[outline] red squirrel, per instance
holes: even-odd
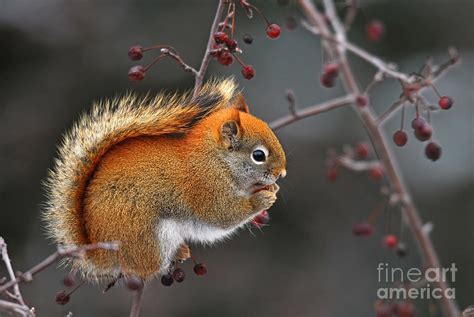
[[[166,274],[172,262],[186,246],[186,241],[210,244],[228,237],[259,213],[270,208],[275,202],[278,189],[277,178],[286,176],[285,154],[278,140],[266,123],[250,114],[246,103],[232,80],[212,81],[203,87],[195,97],[190,94],[168,96],[161,94],[154,98],[140,98],[132,95],[96,103],[89,114],[84,115],[65,136],[59,150],[59,155],[47,181],[48,202],[43,215],[49,236],[62,245],[81,245],[98,242],[119,241],[119,251],[101,250],[87,251],[84,257],[71,259],[72,269],[81,273],[85,279],[92,281],[113,280],[121,276],[134,275],[146,281],[158,275]]]

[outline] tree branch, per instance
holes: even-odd
[[[377,119],[370,104],[365,107],[354,107],[363,123],[366,127],[369,134],[380,157],[380,161],[383,165],[389,182],[393,190],[401,199],[402,208],[413,235],[417,242],[426,264],[428,267],[441,268],[440,261],[429,236],[423,229],[423,224],[418,212],[404,183],[400,172],[397,166],[395,158],[390,149],[389,144],[383,133],[379,128]],[[347,60],[346,52],[343,48],[350,48],[345,41],[345,30],[338,27],[341,24],[335,10],[332,0],[325,0],[325,11],[335,29],[338,42],[331,41],[330,49],[336,56],[342,71],[342,76],[345,87],[349,94],[355,95],[359,95],[361,91],[354,76],[351,68]],[[299,5],[312,26],[317,29],[322,36],[327,38],[329,33],[328,28],[321,14],[315,7],[310,0],[298,0]],[[459,317],[460,313],[458,306],[454,300],[443,296],[440,302],[442,308],[446,316],[453,317]],[[441,280],[435,283],[444,292],[448,287],[447,283]],[[380,69],[380,65],[376,66]]]

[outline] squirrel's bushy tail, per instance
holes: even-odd
[[[185,132],[195,123],[209,114],[228,105],[236,93],[236,86],[232,79],[221,81],[212,81],[204,86],[193,99],[191,92],[181,95],[160,95],[154,98],[140,98],[131,94],[122,97],[95,103],[90,113],[83,115],[70,131],[66,133],[58,150],[59,154],[46,182],[47,196],[47,201],[43,216],[49,236],[61,245],[80,245],[89,243],[82,215],[82,198],[88,182],[97,164],[105,153],[113,146],[126,139],[146,135],[160,135]]]

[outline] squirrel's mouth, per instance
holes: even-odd
[[[273,184],[269,184],[267,185],[263,183],[259,182],[258,182],[251,186],[251,194],[254,194],[260,191],[265,190],[269,190],[272,185]]]

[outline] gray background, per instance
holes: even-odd
[[[127,58],[128,47],[137,43],[144,45],[163,43],[174,45],[188,63],[197,66],[202,56],[217,1],[59,1],[0,0],[0,196],[1,202],[0,235],[6,239],[16,268],[23,271],[55,249],[45,238],[40,219],[40,205],[44,200],[41,182],[52,162],[61,133],[96,99],[130,90],[140,92],[192,88],[193,79],[170,60],[162,60],[140,85],[129,84],[126,74],[132,63]],[[345,172],[336,184],[326,183],[324,162],[326,149],[367,139],[363,127],[349,107],[302,121],[278,132],[288,156],[288,177],[283,181],[280,199],[271,211],[271,225],[262,230],[242,231],[238,237],[212,248],[194,247],[195,255],[209,266],[209,273],[204,279],[193,276],[190,262],[185,265],[189,277],[183,284],[164,289],[157,281],[150,285],[145,296],[142,316],[373,316],[373,305],[378,287],[376,266],[380,261],[405,268],[420,265],[420,260],[409,234],[404,235],[411,254],[402,260],[381,246],[384,218],[372,238],[360,239],[351,236],[351,225],[365,218],[380,200],[378,186],[364,175]],[[453,45],[459,48],[464,62],[436,84],[439,90],[455,99],[454,108],[434,117],[435,138],[443,145],[443,158],[434,164],[424,158],[422,145],[411,137],[407,147],[394,151],[423,218],[436,224],[432,236],[443,264],[456,263],[459,269],[455,286],[459,303],[463,307],[474,304],[473,207],[473,41],[473,1],[410,0],[386,1],[361,1],[361,11],[350,34],[352,41],[391,61],[397,62],[405,72],[416,71],[429,55],[439,61],[446,60],[446,47]],[[319,41],[299,26],[293,33],[284,29],[278,42],[266,39],[262,21],[258,17],[249,21],[239,9],[236,33],[238,39],[248,31],[255,37],[253,46],[244,46],[243,59],[256,67],[257,75],[252,81],[242,80],[237,64],[227,69],[212,61],[208,74],[223,76],[235,73],[253,113],[269,121],[287,113],[284,91],[292,87],[302,107],[342,94],[341,84],[330,90],[319,87],[321,64]],[[100,288],[88,285],[79,290],[66,308],[54,304],[54,294],[61,289],[60,280],[65,271],[52,267],[22,288],[29,304],[36,307],[39,316],[63,316],[70,310],[77,316],[127,316],[130,305],[130,293],[119,286],[102,296]],[[377,111],[383,111],[399,94],[398,83],[388,82],[376,89],[373,99]],[[364,39],[364,25],[375,16],[386,23],[387,35],[381,43],[371,44]],[[258,5],[272,21],[281,23],[295,8],[278,6],[275,1],[259,1]],[[369,82],[374,68],[354,58],[355,73],[363,86]],[[417,306],[421,316],[427,316],[428,301],[420,301]],[[392,215],[395,232],[399,232],[399,211],[394,209]],[[399,126],[399,120],[395,119],[385,127],[390,134]],[[434,94],[427,95],[435,103]]]

